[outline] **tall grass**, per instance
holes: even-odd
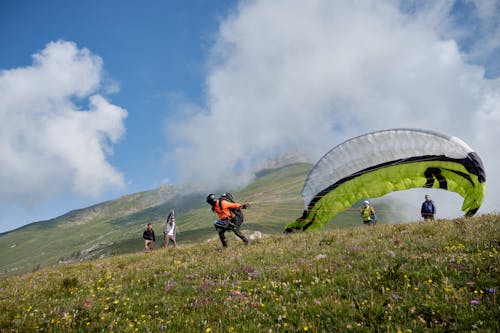
[[[208,332],[357,332],[485,331],[498,332],[500,313],[496,295],[499,289],[499,215],[485,215],[471,219],[441,220],[430,223],[397,224],[288,235],[277,235],[254,241],[247,247],[238,239],[230,239],[229,248],[223,250],[218,242],[188,245],[145,253],[125,255],[73,265],[55,267],[16,277],[0,280],[0,330],[7,332]]]

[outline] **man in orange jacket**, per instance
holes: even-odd
[[[213,211],[218,214],[219,219],[214,222],[215,227],[219,234],[219,237],[223,246],[223,247],[227,247],[227,241],[225,235],[225,231],[233,231],[237,237],[239,237],[247,246],[249,242],[248,240],[239,229],[239,226],[236,220],[236,215],[234,211],[241,209],[245,209],[250,205],[247,203],[242,205],[241,204],[220,199],[216,199],[215,195],[211,193],[207,196],[206,201],[212,208],[212,212]]]

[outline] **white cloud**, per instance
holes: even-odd
[[[112,153],[112,145],[122,137],[125,131],[123,122],[127,115],[126,110],[110,103],[97,92],[101,89],[105,90],[109,87],[103,86],[103,66],[101,58],[92,54],[88,49],[81,49],[71,42],[60,41],[48,43],[43,50],[33,56],[33,65],[25,67],[0,71],[0,205],[14,204],[32,207],[68,190],[78,195],[97,196],[106,189],[123,186],[123,176],[109,164],[105,157]]]
[[[435,16],[439,21],[437,32],[444,38],[452,38],[456,40],[461,44],[464,57],[471,63],[479,64],[485,68],[487,77],[498,77],[500,74],[500,21],[498,18],[500,15],[500,0],[470,0],[448,1],[443,0],[439,2],[439,9],[428,13],[438,12],[440,16]]]
[[[336,1],[324,0],[302,1],[244,1],[238,9],[222,23],[208,68],[206,105],[185,120],[172,123],[169,130],[178,147],[175,152],[179,174],[194,183],[203,182],[207,189],[245,183],[253,174],[253,167],[284,149],[297,148],[313,162],[335,145],[353,136],[374,130],[397,127],[427,128],[460,137],[482,155],[488,176],[489,190],[484,211],[500,206],[499,156],[495,144],[500,141],[499,121],[500,79],[486,79],[484,67],[468,63],[468,55],[461,51],[457,40],[453,36],[450,16],[450,1],[430,2],[412,12],[399,10],[403,5],[397,1]]]

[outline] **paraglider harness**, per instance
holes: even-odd
[[[240,228],[244,221],[244,217],[242,209],[238,209],[230,208],[231,216],[223,220],[219,219],[213,222],[215,227],[217,231],[226,230],[235,230]],[[222,210],[222,201],[224,200],[230,202],[235,203],[234,196],[230,193],[224,193],[218,200],[219,209]]]

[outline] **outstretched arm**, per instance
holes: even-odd
[[[244,205],[242,205],[238,203],[234,203],[226,201],[223,201],[223,206],[228,207],[226,208],[239,209],[243,208]]]

